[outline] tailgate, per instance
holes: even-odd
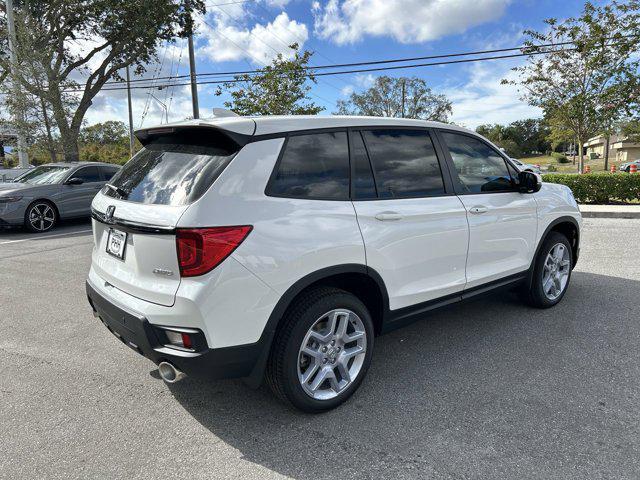
[[[151,302],[167,306],[173,305],[180,282],[180,277],[174,229],[179,219],[188,206],[175,206],[132,203],[108,197],[99,192],[93,203],[93,225],[94,239],[93,266],[96,273],[109,284],[133,296]],[[107,252],[107,241],[111,229],[127,234],[122,259]],[[105,215],[113,206],[113,220],[105,219]]]

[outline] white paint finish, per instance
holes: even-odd
[[[109,226],[93,220],[94,238],[95,247],[92,254],[92,265],[99,276],[116,287],[138,298],[163,305],[173,305],[176,292],[180,283],[179,265],[177,260],[176,243],[175,235],[156,235],[133,233],[128,234],[124,257],[122,260],[107,253],[106,249]],[[172,276],[159,275],[152,272],[157,268],[175,272]]]
[[[462,291],[465,285],[465,267],[468,243],[468,227],[465,208],[456,195],[443,197],[362,201],[353,202],[366,247],[367,264],[381,275],[386,285],[391,309],[397,309]]]
[[[283,143],[283,139],[273,139],[249,144],[238,154],[209,191],[189,208],[179,222],[179,226],[189,227],[225,225],[253,225],[253,230],[233,254],[235,258],[276,291],[283,293],[298,280],[308,274],[327,267],[349,263],[365,265],[364,246],[351,201],[305,200],[265,196],[264,191]]]
[[[538,207],[538,231],[536,243],[539,243],[547,227],[555,220],[561,217],[569,216],[575,218],[581,229],[582,225],[582,217],[577,203],[570,189],[566,186],[558,184],[543,183],[540,191],[535,194]]]
[[[277,294],[235,260],[228,259],[211,272],[200,277],[183,279],[176,293],[175,302],[172,306],[159,305],[134,296],[113,286],[106,285],[103,275],[93,265],[89,274],[89,280],[93,287],[102,295],[118,306],[138,315],[145,317],[151,324],[169,326],[199,328],[204,332],[210,348],[219,348],[256,342],[262,333],[268,318],[279,298]]]
[[[491,193],[464,195],[459,197],[467,210],[470,234],[469,249],[466,271],[467,277],[466,289],[526,270],[529,266],[535,252],[537,233],[537,207],[533,194],[509,193]],[[475,209],[481,209],[480,213],[471,213]]]

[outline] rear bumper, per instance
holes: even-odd
[[[261,374],[265,348],[268,349],[268,342],[262,337],[257,343],[214,349],[206,348],[199,352],[187,352],[164,346],[160,343],[156,328],[141,315],[135,312],[129,311],[115,304],[96,291],[87,280],[86,285],[86,291],[89,302],[95,314],[110,331],[123,343],[135,351],[157,364],[163,361],[169,362],[189,376],[212,379],[247,377],[255,375],[258,370]]]

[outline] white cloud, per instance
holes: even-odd
[[[389,36],[403,43],[418,43],[436,39],[448,35],[461,33],[474,26],[500,18],[510,0],[404,0],[400,1],[380,0],[329,0],[323,8],[317,1],[311,6],[315,17],[315,33],[323,39],[330,39],[339,45],[357,42],[367,36]]]
[[[272,21],[265,25],[257,23],[251,27],[243,27],[234,22],[230,22],[231,17],[214,14],[212,21],[201,24],[200,33],[207,43],[198,50],[212,61],[235,61],[245,59],[258,64],[267,64],[281,52],[285,58],[290,58],[294,55],[288,45],[297,43],[302,47],[308,38],[309,33],[306,25],[290,18],[286,12],[282,12]]]
[[[500,67],[494,62],[473,64],[469,69],[469,81],[463,84],[453,85],[440,91],[446,95],[452,101],[453,107],[452,122],[474,129],[479,125],[489,123],[507,124],[525,118],[540,117],[542,113],[540,109],[530,106],[519,99],[520,95],[516,86],[510,85],[502,85],[500,81],[504,78],[511,80],[515,78],[514,73],[507,67]]]
[[[340,89],[341,95],[345,97],[349,97],[354,91],[354,87],[351,85],[346,85]]]

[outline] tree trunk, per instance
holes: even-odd
[[[2,140],[0,140],[0,162],[4,162],[5,158],[4,145]]]
[[[40,97],[41,106],[43,115],[43,118],[46,130],[47,138],[47,148],[49,151],[51,162],[56,162],[57,160],[56,150],[51,131],[51,127],[49,118],[44,99]]]
[[[81,159],[79,157],[78,136],[78,132],[76,132],[72,129],[65,129],[65,132],[60,132],[61,136],[61,140],[65,161],[70,162],[77,162]]]
[[[580,173],[584,173],[584,166],[583,145],[583,140],[579,138],[578,143],[578,172]]]
[[[604,172],[608,171],[609,155],[610,139],[610,135],[607,134],[605,145],[604,160]]]

